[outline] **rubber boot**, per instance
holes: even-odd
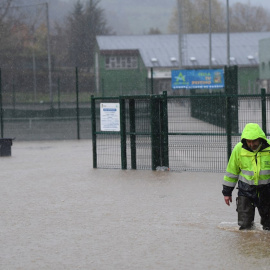
[[[270,230],[270,220],[269,209],[268,207],[264,207],[263,210],[260,206],[260,208],[258,208],[259,213],[261,217],[261,222],[260,222],[263,227],[263,230]]]
[[[260,191],[259,201],[258,210],[261,217],[261,225],[263,226],[263,230],[270,230],[270,195],[269,188],[265,188],[261,190]]]
[[[237,207],[236,211],[238,212],[238,225],[240,226],[239,230],[248,230],[252,228],[254,220],[255,214],[255,208],[253,204],[251,202],[249,198],[242,196],[238,196],[240,197],[236,198]]]
[[[263,230],[270,230],[270,225],[269,216],[268,215],[264,217],[261,217],[261,225],[263,226]]]

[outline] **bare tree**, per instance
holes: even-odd
[[[11,7],[11,4],[13,0],[4,0],[0,5],[0,55],[0,59],[2,63],[2,66],[8,62],[3,60],[3,58],[8,59],[10,62],[11,57],[14,53],[14,49],[17,45],[18,47],[18,41],[17,43],[16,38],[13,34],[15,27],[12,28],[15,24],[12,20],[9,15],[9,11]]]
[[[9,9],[13,0],[2,0],[2,3],[0,5],[0,22],[7,16]]]
[[[255,32],[266,31],[270,30],[270,14],[266,10],[261,7],[257,6],[251,6],[250,2],[248,2],[248,4],[237,3],[232,6],[230,11],[231,17],[231,31],[234,32]]]
[[[255,6],[251,6],[250,3],[247,4],[237,3],[230,8],[230,23],[231,25],[230,30],[233,32],[262,31],[270,30],[270,16],[266,10],[261,7]],[[182,5],[182,15],[183,29],[185,33],[205,33],[209,31],[209,0],[180,0]],[[217,0],[211,0],[212,9],[211,20],[212,32],[226,32],[226,9],[224,4]],[[170,33],[178,33],[178,11],[176,7],[170,20],[168,29]]]
[[[209,27],[209,0],[180,0],[182,8],[182,17],[183,29],[185,33],[203,33],[208,31]],[[212,21],[212,32],[221,32],[225,30],[225,18],[222,6],[217,0],[212,0],[212,10],[214,10],[211,17]],[[175,9],[170,20],[168,29],[170,33],[178,33],[178,11],[179,10]]]

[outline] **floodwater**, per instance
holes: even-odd
[[[68,141],[16,142],[16,139],[13,143],[11,157],[0,157],[0,230],[1,234],[0,245],[0,269],[40,269],[91,269],[103,270],[180,269],[269,269],[270,257],[270,232],[263,231],[259,223],[259,218],[256,211],[256,228],[252,231],[239,231],[236,221],[235,200],[235,191],[233,205],[229,207],[225,205],[221,191],[221,180],[223,175],[219,173],[164,172],[160,171],[105,170],[92,168],[91,140]]]

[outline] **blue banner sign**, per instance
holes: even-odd
[[[218,88],[224,88],[224,73],[223,69],[216,69],[214,70],[207,69],[203,70],[172,70],[171,73],[171,83],[172,89],[197,89],[199,88],[204,89],[211,88],[209,89]]]

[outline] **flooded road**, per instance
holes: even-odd
[[[13,143],[11,157],[0,157],[0,230],[1,234],[0,251],[0,269],[66,269],[94,269],[101,270],[114,269],[119,270],[166,269],[269,269],[270,257],[270,233],[262,231],[259,221],[258,212],[256,212],[256,228],[252,231],[239,231],[236,221],[235,201],[236,191],[233,195],[233,205],[229,207],[225,205],[221,191],[221,181],[223,174],[211,173],[132,171],[92,169],[91,140],[70,141],[16,142],[16,139]]]

